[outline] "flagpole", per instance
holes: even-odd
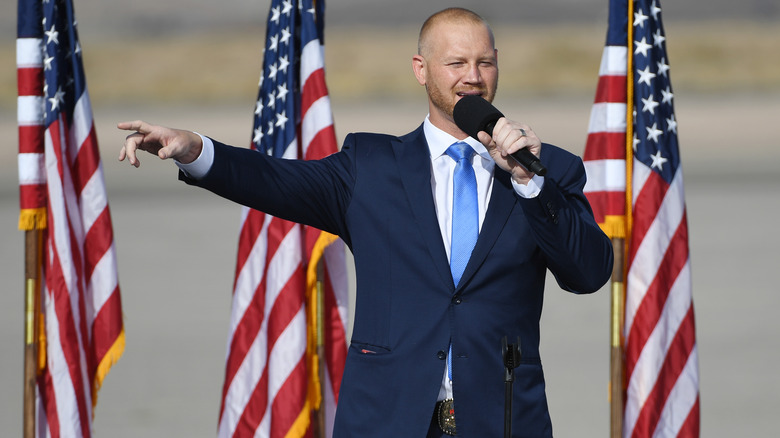
[[[621,238],[612,238],[614,257],[614,263],[612,277],[611,312],[610,335],[611,339],[610,376],[610,438],[620,438],[622,434],[624,395],[624,360],[622,338],[622,330],[624,314],[625,298],[624,276],[625,240]]]
[[[319,408],[314,412],[313,425],[313,434],[314,438],[325,438],[326,432],[324,392],[325,384],[325,359],[324,336],[324,294],[323,289],[324,267],[324,255],[320,258],[317,265],[316,298],[316,344],[318,368],[318,374],[320,397],[321,402]]]
[[[42,230],[38,229],[25,230],[25,330],[24,381],[23,420],[24,438],[35,438],[36,391],[38,364],[38,317],[40,312],[39,293],[40,254],[42,235]]]
[[[623,425],[625,401],[625,358],[623,333],[624,325],[626,289],[625,285],[626,273],[626,259],[627,247],[631,234],[633,218],[633,190],[632,186],[633,168],[633,148],[634,128],[633,124],[634,98],[633,22],[634,8],[633,1],[627,1],[626,44],[626,101],[625,174],[625,203],[624,238],[613,238],[614,265],[612,278],[611,321],[610,396],[611,431],[610,438],[621,438],[623,434]]]

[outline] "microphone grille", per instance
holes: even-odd
[[[456,124],[460,129],[470,136],[476,139],[479,131],[485,131],[491,135],[495,122],[505,116],[490,103],[481,97],[473,94],[468,96],[464,96],[455,104],[453,112],[453,117]]]

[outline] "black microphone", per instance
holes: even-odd
[[[486,131],[491,136],[496,123],[504,115],[490,103],[481,97],[474,95],[468,95],[462,97],[454,106],[453,116],[456,124],[459,128],[470,136],[478,140],[477,134],[481,131]],[[541,176],[545,175],[547,170],[541,163],[539,159],[527,148],[523,148],[511,154],[515,160],[529,171]]]

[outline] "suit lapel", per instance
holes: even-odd
[[[475,246],[460,282],[461,286],[466,284],[484,262],[491,249],[501,233],[516,202],[514,190],[511,184],[510,174],[495,166],[491,196],[484,220]]]
[[[423,133],[422,125],[416,130],[403,137],[393,144],[396,159],[404,188],[412,209],[416,223],[420,226],[421,232],[429,251],[436,270],[444,282],[454,287],[444,245],[439,227],[431,187],[431,170],[429,149]]]

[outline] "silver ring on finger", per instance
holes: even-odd
[[[527,133],[524,128],[519,128],[519,129],[521,133],[521,137],[527,137]]]

